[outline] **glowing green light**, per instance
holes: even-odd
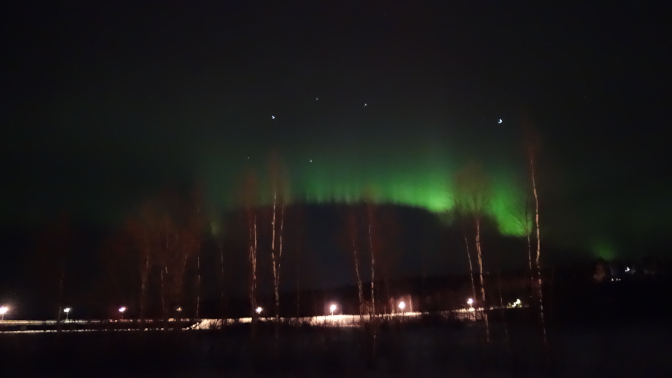
[[[355,150],[339,155],[334,152],[324,152],[310,163],[298,153],[283,155],[286,177],[287,193],[291,192],[290,201],[321,204],[338,203],[355,203],[368,200],[381,204],[393,204],[423,208],[437,214],[444,214],[454,208],[453,176],[462,163],[444,151],[420,149],[414,150],[405,150],[403,158],[388,150],[368,151],[359,153]],[[522,236],[527,232],[520,220],[522,199],[526,188],[521,188],[518,179],[509,175],[505,168],[488,175],[491,182],[492,198],[485,212],[487,216],[495,219],[502,234]],[[240,195],[231,195],[241,190],[238,177],[242,177],[244,168],[221,165],[208,174],[218,185],[219,191],[210,195],[228,207],[241,206]],[[256,197],[259,205],[271,204],[272,192],[266,161],[262,160],[247,168],[255,171],[258,181]],[[227,183],[235,183],[228,191],[220,189],[227,187]]]
[[[592,245],[592,251],[596,257],[602,258],[607,261],[610,261],[616,258],[617,254],[616,248],[613,243],[609,240],[605,238],[601,237],[593,240]]]

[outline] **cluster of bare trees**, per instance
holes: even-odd
[[[183,201],[174,196],[166,196],[162,199],[145,203],[137,215],[125,222],[123,234],[129,242],[129,247],[134,265],[138,267],[139,289],[139,317],[143,321],[147,313],[147,300],[150,290],[160,298],[160,312],[165,319],[174,311],[181,312],[183,307],[187,309],[185,291],[190,286],[195,293],[195,303],[193,303],[193,316],[198,318],[200,310],[200,286],[201,282],[200,265],[200,255],[203,233],[203,220],[200,197],[193,195],[189,200]],[[189,268],[194,268],[196,280],[192,286],[185,282]]]
[[[374,316],[380,312],[389,313],[394,311],[389,305],[390,293],[390,286],[389,281],[397,261],[398,251],[396,244],[398,229],[394,214],[388,207],[377,205],[370,199],[361,203],[348,205],[344,216],[344,225],[345,231],[341,246],[350,256],[357,287],[359,310],[360,315],[368,314]],[[364,285],[368,278],[368,288]]]
[[[201,253],[204,237],[205,219],[199,190],[185,199],[172,194],[144,204],[138,212],[125,223],[123,231],[109,247],[111,253],[123,255],[124,264],[137,267],[133,277],[137,285],[135,301],[139,304],[139,316],[143,321],[148,312],[148,297],[158,298],[160,312],[164,318],[169,317],[178,306],[189,310],[189,316],[199,317],[201,304]],[[281,310],[281,287],[287,228],[286,221],[289,204],[288,184],[279,160],[275,157],[270,160],[268,178],[262,187],[251,169],[241,185],[241,200],[249,281],[247,287],[251,317],[257,320],[260,300],[259,285],[260,261],[268,261],[271,274],[274,306],[272,314],[279,320]],[[346,207],[344,247],[352,259],[360,313],[375,316],[378,311],[391,311],[388,279],[394,264],[394,222],[388,214],[383,214],[383,207],[370,200]],[[480,164],[470,163],[455,174],[453,182],[455,213],[460,222],[467,254],[472,295],[478,307],[487,308],[486,281],[484,270],[484,251],[481,234],[492,195],[489,179]],[[530,147],[528,151],[532,201],[524,205],[525,212],[520,218],[526,232],[528,261],[531,283],[541,311],[541,321],[544,322],[540,267],[541,249],[535,149]],[[224,308],[225,249],[221,240],[217,240],[220,281],[220,299]],[[296,269],[297,315],[300,307],[299,297],[300,263]],[[270,193],[270,201],[260,206],[260,192]],[[491,338],[487,313],[483,315],[486,325],[486,339]],[[536,253],[533,257],[533,239],[536,243]]]
[[[280,289],[282,268],[283,246],[285,231],[285,222],[288,199],[286,185],[281,165],[275,156],[271,159],[269,171],[270,175],[271,199],[270,240],[270,252],[273,277],[272,281],[273,287],[276,320],[279,320],[280,312]],[[266,229],[258,224],[262,216],[263,208],[258,206],[257,201],[258,190],[256,177],[251,170],[247,175],[243,191],[243,200],[247,227],[248,243],[247,249],[250,268],[250,281],[248,290],[252,318],[256,319],[258,315],[258,270],[260,230]]]
[[[473,236],[479,270],[480,286],[480,301],[477,301],[482,307],[486,307],[486,300],[483,267],[483,255],[481,241],[481,223],[488,205],[491,198],[491,189],[487,178],[481,166],[475,163],[470,163],[457,173],[455,180],[455,206],[459,215],[465,218],[470,218],[473,222]],[[469,249],[469,239],[465,230],[465,240],[466,248],[469,260],[470,274],[472,281],[472,290],[476,301],[475,286],[473,280],[473,270],[471,256]],[[489,340],[489,324],[487,310],[484,314],[486,326],[486,340]]]
[[[376,294],[375,280],[377,247],[378,243],[374,220],[376,209],[371,200],[364,203],[364,207],[358,206],[352,206],[347,210],[346,219],[346,248],[351,250],[355,276],[357,284],[359,309],[360,316],[367,313],[374,316],[376,312],[375,303]],[[365,300],[363,279],[364,271],[362,267],[362,259],[368,260],[370,264],[370,296],[368,301]],[[361,247],[362,244],[366,245],[366,249]]]
[[[469,267],[469,273],[471,280],[472,292],[478,306],[487,309],[487,305],[483,269],[483,250],[481,240],[481,229],[484,216],[492,195],[490,183],[480,164],[472,162],[456,173],[454,179],[455,185],[454,190],[455,212],[461,221]],[[546,337],[542,287],[541,262],[541,238],[539,220],[539,200],[537,186],[537,145],[529,139],[526,143],[528,170],[530,182],[529,194],[523,204],[517,203],[510,209],[518,219],[527,240],[527,250],[529,274],[532,294],[538,301],[539,313],[544,345],[546,342]],[[476,286],[474,282],[474,272],[470,247],[471,238],[475,247],[480,290],[480,300],[476,300]],[[489,341],[490,335],[487,310],[483,315],[486,325],[486,340]],[[533,259],[532,244],[533,237],[536,242],[536,253]]]

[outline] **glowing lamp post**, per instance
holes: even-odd
[[[330,311],[332,316],[333,316],[334,312],[337,308],[338,307],[334,304],[333,303],[330,307]]]
[[[63,311],[66,315],[65,323],[66,322],[67,322],[69,317],[69,313],[71,310],[71,308],[69,307],[65,307]]]
[[[398,304],[398,307],[402,313],[405,311],[406,304],[403,301]]]
[[[125,318],[124,317],[124,312],[126,311],[126,307],[122,306],[123,307],[120,307],[118,311],[119,311],[121,315],[121,319]]]
[[[4,321],[4,317],[5,315],[9,310],[10,309],[6,306],[2,306],[0,309],[1,320]]]
[[[257,307],[255,310],[255,312],[259,315],[261,314],[263,310],[262,307]]]
[[[473,306],[472,306],[474,302],[472,298],[469,298],[467,302],[471,310],[472,308],[473,310]]]

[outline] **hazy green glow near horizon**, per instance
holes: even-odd
[[[312,163],[303,159],[287,159],[283,161],[285,169],[285,185],[290,201],[317,204],[342,203],[351,204],[367,200],[371,200],[379,204],[392,204],[422,208],[437,214],[448,212],[454,207],[454,198],[452,178],[460,166],[448,163],[455,160],[444,154],[425,154],[425,156],[404,159],[400,158],[380,156],[361,160],[359,163],[352,158],[333,156],[326,158],[315,158]],[[520,223],[521,205],[524,192],[516,178],[505,169],[492,172],[485,168],[491,180],[491,200],[485,214],[496,220],[500,232],[506,235],[521,236],[525,235],[525,227]],[[253,170],[257,179],[257,201],[259,205],[270,204],[272,197],[271,185],[266,164],[248,165],[248,171]],[[220,199],[224,199],[227,207],[234,207],[242,205],[235,195],[220,195]],[[239,177],[244,176],[239,168]]]
[[[603,237],[596,239],[592,242],[592,250],[596,257],[602,258],[607,261],[610,261],[616,258],[617,252],[615,247],[613,243],[609,240]]]

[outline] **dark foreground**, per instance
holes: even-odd
[[[279,331],[276,345],[274,325],[259,325],[252,339],[250,325],[234,326],[215,331],[124,332],[41,334],[0,334],[0,356],[2,377],[38,376],[154,377],[277,376],[415,376],[433,377],[458,376],[486,376],[490,377],[537,376],[581,377],[587,376],[623,377],[630,376],[663,377],[672,375],[672,327],[662,322],[624,322],[604,324],[566,324],[548,330],[549,345],[545,348],[532,315],[521,312],[508,317],[506,324],[492,314],[490,343],[486,343],[483,323],[453,322],[440,319],[424,319],[410,323],[391,322],[363,328],[322,328],[284,325]]]

